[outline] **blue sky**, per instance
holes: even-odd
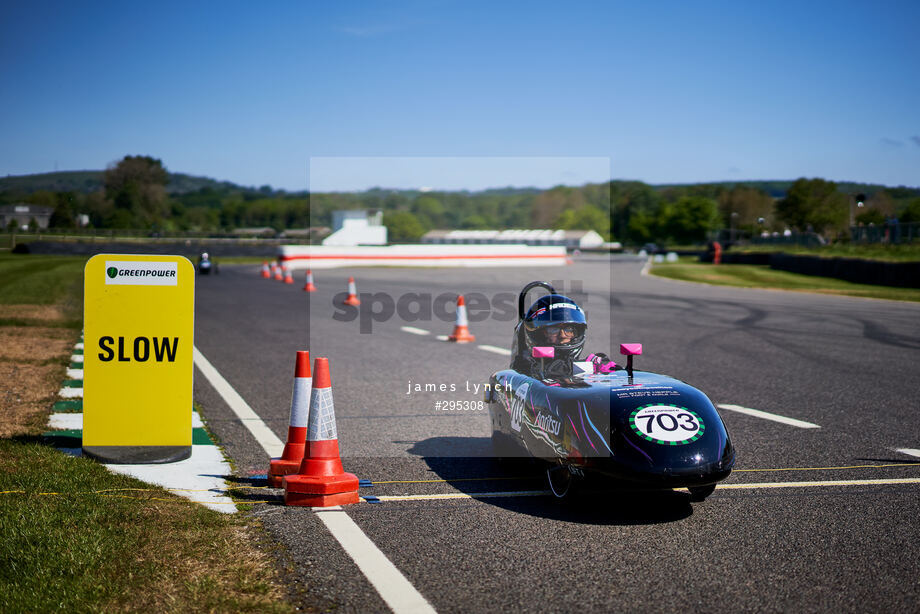
[[[103,168],[130,153],[156,156],[172,171],[299,191],[310,186],[311,162],[342,158],[451,158],[427,166],[423,177],[394,177],[388,187],[482,188],[497,185],[551,185],[560,181],[533,158],[588,159],[584,180],[637,179],[652,183],[810,177],[919,186],[920,178],[920,2],[599,2],[595,3],[430,1],[422,2],[5,3],[0,10],[0,175]],[[382,184],[379,177],[359,171],[326,176],[328,186],[349,191]],[[482,159],[505,158],[509,181],[483,170]],[[472,158],[467,174],[436,170],[462,164]],[[610,159],[606,171],[597,169],[597,158]],[[563,169],[559,172],[576,182],[579,174]]]

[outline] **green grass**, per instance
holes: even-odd
[[[87,459],[67,455],[50,446],[55,440],[39,437],[48,416],[39,412],[15,419],[0,411],[0,419],[31,435],[0,439],[0,612],[40,612],[56,610],[83,612],[133,611],[206,612],[292,612],[277,582],[275,568],[269,556],[252,543],[264,537],[256,521],[241,514],[221,514],[133,478],[110,473],[104,466]],[[0,254],[0,303],[26,305],[63,305],[64,317],[50,320],[19,317],[0,318],[0,326],[82,326],[82,273],[86,258]],[[39,361],[24,359],[16,361],[20,369],[34,368],[38,364],[61,364],[61,374],[71,355],[69,350],[55,358]]]
[[[920,301],[920,289],[902,288],[851,283],[833,278],[804,275],[771,269],[765,265],[715,265],[689,262],[683,258],[681,262],[669,264],[656,264],[651,270],[651,274],[672,279],[717,285],[751,288],[774,289],[909,301]]]
[[[70,298],[77,300],[82,294],[82,274],[87,258],[70,256],[19,255],[6,253],[0,255],[0,304],[33,304],[44,305],[64,303]]]
[[[252,566],[246,552],[240,550],[245,518],[217,513],[129,477],[112,474],[94,461],[66,456],[32,437],[0,440],[0,567],[0,612],[129,610],[201,612],[218,611],[291,612],[268,581],[264,569]]]

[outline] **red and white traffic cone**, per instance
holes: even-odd
[[[263,261],[261,272],[261,277],[265,278],[269,278],[271,277],[271,273],[267,262]]]
[[[306,273],[306,279],[305,284],[303,290],[309,292],[317,291],[313,281],[313,277],[312,270],[308,269]]]
[[[458,298],[456,310],[456,320],[453,333],[448,337],[448,341],[460,343],[467,343],[475,341],[475,336],[470,333],[468,329],[468,322],[464,298],[461,294]]]
[[[273,263],[274,271],[273,279],[277,281],[283,281],[282,267],[278,262]]]
[[[309,351],[298,351],[296,355],[295,372],[287,440],[281,457],[271,459],[268,474],[268,482],[271,487],[278,488],[282,487],[282,480],[283,476],[296,473],[303,459],[307,432],[310,403],[312,388],[312,380]]]
[[[283,282],[286,284],[294,284],[293,276],[291,270],[286,266],[284,266],[284,277]]]
[[[354,277],[349,277],[348,284],[348,297],[345,299],[344,304],[354,306],[360,305],[360,301],[357,296],[356,291],[356,286],[355,282]]]
[[[303,460],[296,474],[284,476],[283,480],[285,505],[322,507],[359,502],[358,490],[359,481],[356,475],[344,472],[339,451],[328,359],[318,357],[314,363],[314,375],[305,451]]]

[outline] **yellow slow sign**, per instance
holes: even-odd
[[[99,254],[91,258],[85,268],[84,327],[84,405],[83,454],[106,462],[125,463],[159,463],[180,460],[190,455],[192,439],[191,419],[193,372],[192,360],[195,268],[189,260],[181,256]]]

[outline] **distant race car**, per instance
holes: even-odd
[[[622,344],[619,351],[627,357],[627,367],[621,367],[592,355],[593,360],[558,364],[552,346],[531,348],[532,372],[522,372],[522,368],[502,370],[492,375],[484,400],[489,404],[493,447],[498,457],[527,456],[548,461],[547,480],[556,497],[566,497],[574,481],[590,472],[608,476],[624,486],[654,489],[689,488],[692,501],[701,501],[714,491],[716,483],[728,477],[734,465],[735,451],[718,411],[703,392],[668,376],[633,370],[633,357],[641,354],[641,344]],[[546,282],[531,282],[519,294],[519,322],[515,330],[515,347],[520,348],[524,333],[524,299],[530,289],[540,286],[555,294],[555,290]],[[555,363],[551,373],[548,364]]]
[[[203,252],[199,257],[197,269],[200,275],[205,275],[209,274],[213,271],[215,275],[219,273],[217,263],[212,260],[207,252]]]

